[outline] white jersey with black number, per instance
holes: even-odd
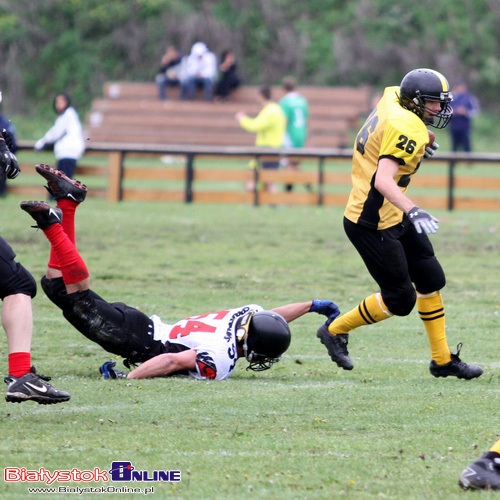
[[[237,308],[205,314],[184,319],[172,325],[164,323],[157,315],[151,316],[154,326],[154,339],[166,343],[179,344],[189,349],[196,350],[196,371],[189,371],[190,376],[200,379],[210,379],[223,380],[231,375],[235,367],[238,355],[237,350],[236,328],[237,320],[252,311],[257,312],[264,310],[260,305],[251,304]]]

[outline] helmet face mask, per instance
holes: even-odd
[[[269,369],[272,365],[280,360],[282,355],[287,349],[290,344],[291,336],[288,324],[282,316],[272,311],[261,311],[249,316],[248,333],[240,339],[245,357],[249,363],[247,370],[258,371],[263,371]]]
[[[272,367],[272,365],[280,360],[281,356],[277,358],[270,358],[265,355],[258,354],[252,351],[245,357],[249,363],[246,369],[247,371],[251,370],[252,371],[264,371]]]
[[[402,107],[411,111],[421,118],[424,123],[438,129],[443,128],[447,126],[453,114],[453,110],[451,104],[453,97],[446,79],[443,75],[436,71],[424,68],[420,68],[409,72],[403,79],[400,86],[400,92],[399,101]],[[427,106],[429,102],[440,102],[440,110],[435,110]]]

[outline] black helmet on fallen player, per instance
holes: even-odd
[[[399,101],[402,107],[411,111],[421,118],[424,123],[438,129],[446,127],[452,117],[453,111],[451,104],[453,97],[447,79],[440,73],[434,70],[425,68],[420,68],[411,71],[405,75],[401,83]],[[441,110],[437,113],[426,107],[426,103],[430,101],[440,102],[441,106]],[[426,111],[431,116],[423,116]]]
[[[291,335],[288,324],[282,316],[275,312],[266,310],[253,313],[248,319],[245,326],[241,322],[238,326],[238,332],[245,328],[246,334],[238,336],[242,346],[245,358],[250,363],[246,370],[261,371],[269,369],[274,363],[279,361],[282,355],[290,345]]]

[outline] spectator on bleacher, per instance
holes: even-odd
[[[214,53],[209,50],[204,42],[196,42],[192,47],[190,55],[183,61],[183,78],[181,81],[181,100],[191,100],[195,98],[197,88],[203,88],[204,101],[212,101],[214,84],[217,76],[217,59]]]
[[[258,115],[254,118],[247,116],[245,112],[239,111],[235,116],[241,127],[250,132],[257,132],[255,145],[259,147],[269,147],[280,148],[283,144],[283,139],[286,127],[286,118],[280,106],[271,100],[271,88],[268,86],[264,86],[259,89],[258,97],[262,108]],[[262,169],[279,169],[279,161],[262,161]],[[276,186],[273,182],[265,186],[269,192],[276,192]],[[254,189],[249,184],[248,189]]]
[[[167,98],[167,86],[176,86],[180,84],[179,74],[182,58],[176,47],[172,45],[167,47],[161,61],[161,66],[158,73],[155,78],[155,82],[158,88],[158,95],[159,99],[164,100]]]
[[[12,144],[9,144],[8,146],[11,153],[15,154],[18,148],[15,137],[15,131],[13,126],[9,120],[0,112],[0,131],[5,129],[10,136]],[[4,197],[6,194],[6,178],[0,174],[0,197]]]
[[[221,62],[219,66],[219,78],[215,88],[214,97],[216,101],[226,100],[232,92],[240,85],[240,80],[237,73],[237,63],[233,51],[229,50],[224,50],[221,55]]]
[[[450,130],[452,142],[452,151],[456,152],[460,150],[467,152],[471,152],[471,142],[470,138],[473,118],[478,114],[480,108],[478,99],[469,91],[465,82],[461,81],[453,87],[453,100],[452,104],[453,110],[453,116],[450,122]]]
[[[56,96],[54,102],[54,109],[59,114],[54,124],[41,139],[37,140],[34,147],[38,151],[42,150],[47,146],[53,144],[55,157],[57,161],[57,169],[63,171],[68,177],[72,178],[76,167],[77,161],[83,155],[85,148],[81,122],[75,109],[71,105],[71,99],[69,95],[63,92]]]
[[[286,93],[279,103],[287,119],[287,123],[283,146],[286,148],[302,148],[307,138],[309,109],[307,100],[296,89],[296,82],[295,78],[288,76],[283,79],[283,88]],[[287,170],[298,171],[300,164],[296,159],[290,158],[283,158],[282,163]],[[292,191],[294,184],[286,184],[286,191]],[[309,184],[307,189],[312,189]]]

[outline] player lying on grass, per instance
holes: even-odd
[[[124,365],[143,363],[128,373],[127,378],[146,378],[186,373],[198,379],[224,379],[232,374],[238,358],[245,357],[249,364],[248,369],[259,371],[267,369],[277,362],[290,344],[289,322],[309,312],[316,312],[326,316],[330,322],[340,313],[334,302],[317,300],[284,305],[268,311],[254,304],[191,317],[172,324],[166,324],[156,315],[149,317],[138,310],[121,303],[109,303],[91,290],[89,272],[75,245],[75,214],[78,206],[86,197],[87,187],[46,165],[37,165],[35,170],[48,181],[48,188],[58,205],[54,207],[43,201],[24,201],[20,207],[32,216],[51,244],[51,249],[47,272],[40,282],[45,293],[62,311],[64,316],[77,330],[109,352],[124,357]],[[113,378],[125,374],[113,369],[114,363],[107,362],[100,369],[105,378]]]

